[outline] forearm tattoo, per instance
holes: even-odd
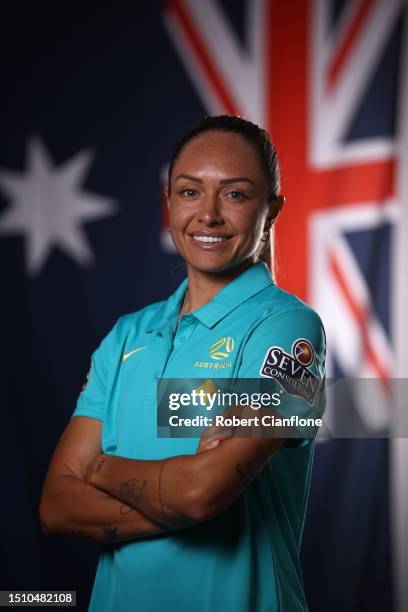
[[[106,526],[102,527],[102,529],[104,536],[104,540],[107,542],[116,541],[118,538],[118,528],[109,524]]]
[[[94,539],[90,533],[84,530],[79,529],[75,529],[71,531],[71,534],[75,536],[80,537],[91,540]]]
[[[103,466],[105,462],[105,459],[101,459],[97,464],[95,470],[95,472],[99,472],[101,471]]]
[[[127,498],[130,502],[135,503],[139,502],[143,494],[143,492],[147,484],[147,480],[142,481],[138,479],[131,479],[126,481],[121,484],[119,490],[121,494]]]
[[[71,531],[72,535],[86,539],[104,543],[114,542],[118,540],[119,535],[118,532],[118,528],[109,524],[101,528],[102,536],[103,537],[99,538],[88,531],[81,529],[75,529]]]

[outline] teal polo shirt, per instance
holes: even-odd
[[[188,285],[187,277],[167,300],[153,303],[138,311],[121,317],[93,354],[88,379],[72,416],[82,415],[102,420],[102,452],[137,459],[160,459],[181,454],[196,454],[198,438],[158,438],[157,432],[156,381],[160,378],[254,378],[275,380],[292,397],[297,415],[322,415],[325,401],[321,393],[311,398],[310,377],[324,377],[325,333],[318,315],[298,298],[275,285],[265,264],[257,261],[223,288],[204,306],[177,319]],[[237,612],[307,611],[299,557],[315,444],[315,439],[301,438],[291,439],[275,453],[239,498],[220,516],[184,530],[119,544],[104,545],[98,564],[89,609],[95,612],[171,612],[233,610]],[[287,373],[301,370],[296,382]]]

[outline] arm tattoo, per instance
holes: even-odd
[[[106,526],[102,527],[102,531],[103,531],[105,537],[104,539],[109,542],[110,541],[119,539],[118,538],[118,532],[117,534],[118,528],[113,526],[109,524]]]
[[[118,528],[109,524],[106,526],[102,527],[103,536],[102,541],[107,543],[118,540]],[[96,538],[89,532],[85,530],[79,529],[71,530],[71,534],[78,537],[84,538],[88,540],[96,540]]]
[[[98,463],[95,469],[95,472],[100,472],[105,462],[105,459],[101,459]]]
[[[84,530],[78,529],[76,529],[71,531],[71,534],[75,536],[80,537],[87,539],[93,539],[92,535],[88,532]]]
[[[131,479],[124,482],[120,485],[120,492],[132,502],[138,502],[140,499],[147,484],[147,480],[142,481],[138,479]]]

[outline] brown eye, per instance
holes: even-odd
[[[197,193],[197,191],[189,188],[185,188],[187,189],[183,189],[179,192],[180,194],[181,195],[186,198],[190,198],[194,197]]]
[[[232,192],[231,190],[228,194],[232,200],[236,201],[240,201],[246,198],[246,194],[240,191],[234,190]]]

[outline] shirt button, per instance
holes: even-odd
[[[185,340],[185,336],[180,336],[179,339],[180,341],[184,341]]]

